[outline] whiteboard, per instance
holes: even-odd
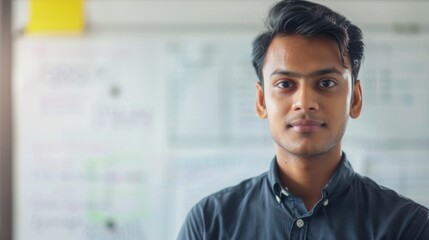
[[[154,239],[153,231],[159,234],[164,220],[162,215],[153,214],[162,206],[163,167],[162,144],[161,126],[163,113],[157,103],[162,95],[158,90],[162,88],[156,61],[148,56],[157,56],[161,46],[151,40],[139,41],[122,38],[103,39],[89,36],[77,38],[23,38],[18,41],[14,85],[15,92],[16,124],[17,200],[16,233],[17,239]]]
[[[59,37],[22,37],[17,40],[14,73],[16,192],[15,236],[17,240],[90,239],[174,239],[190,207],[205,195],[266,171],[274,154],[273,146],[266,121],[255,117],[255,84],[257,80],[250,63],[251,43],[255,33],[185,33],[179,34],[142,34],[132,33],[87,35],[73,38]],[[429,207],[429,196],[421,192],[429,182],[427,175],[429,153],[424,150],[428,141],[429,130],[424,124],[429,121],[428,107],[429,97],[425,92],[429,87],[427,63],[429,58],[428,37],[395,36],[385,37],[374,36],[367,39],[367,52],[361,75],[364,92],[364,111],[359,119],[349,121],[344,147],[356,170],[374,177],[380,182],[395,188]],[[398,181],[396,177],[401,167],[406,166],[405,181]],[[403,116],[415,116],[405,124]]]

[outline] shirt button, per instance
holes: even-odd
[[[302,228],[304,225],[304,221],[302,219],[298,219],[296,223],[296,224],[298,228]]]
[[[325,207],[329,204],[329,200],[327,199],[326,199],[323,204]]]

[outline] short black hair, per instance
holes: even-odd
[[[269,12],[266,22],[267,30],[261,33],[253,42],[252,63],[260,82],[263,83],[263,77],[262,70],[268,48],[275,36],[280,35],[284,36],[297,34],[309,37],[320,35],[325,35],[334,39],[337,43],[344,64],[343,56],[347,54],[349,56],[352,70],[352,80],[354,83],[357,78],[364,52],[364,47],[362,31],[343,16],[322,5],[302,0],[283,0],[273,6]]]

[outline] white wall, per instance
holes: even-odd
[[[198,1],[162,0],[154,1],[142,0],[138,1],[132,0],[88,0],[86,4],[87,24],[90,30],[96,31],[100,29],[144,27],[152,29],[156,26],[162,26],[167,29],[178,26],[185,27],[210,27],[243,28],[261,28],[263,19],[270,6],[277,1],[269,0],[238,0],[224,1],[206,0]],[[365,27],[415,24],[427,29],[429,20],[427,13],[429,6],[429,1],[376,1],[362,1],[356,0],[338,1],[316,1],[325,4],[346,16],[356,24]],[[14,23],[15,29],[22,29],[27,22],[28,0],[15,0]]]

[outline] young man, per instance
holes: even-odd
[[[259,117],[268,119],[276,154],[267,173],[211,195],[199,202],[191,211],[177,239],[261,239],[265,240],[282,239],[366,239],[416,239],[425,240],[429,239],[428,209],[390,190],[380,186],[370,179],[355,173],[342,150],[341,143],[349,117],[358,118],[362,104],[362,91],[358,75],[364,47],[361,30],[342,16],[323,6],[305,1],[292,0],[280,2],[271,9],[267,20],[268,30],[257,37],[253,44],[253,64],[260,80],[256,85],[256,112]]]

